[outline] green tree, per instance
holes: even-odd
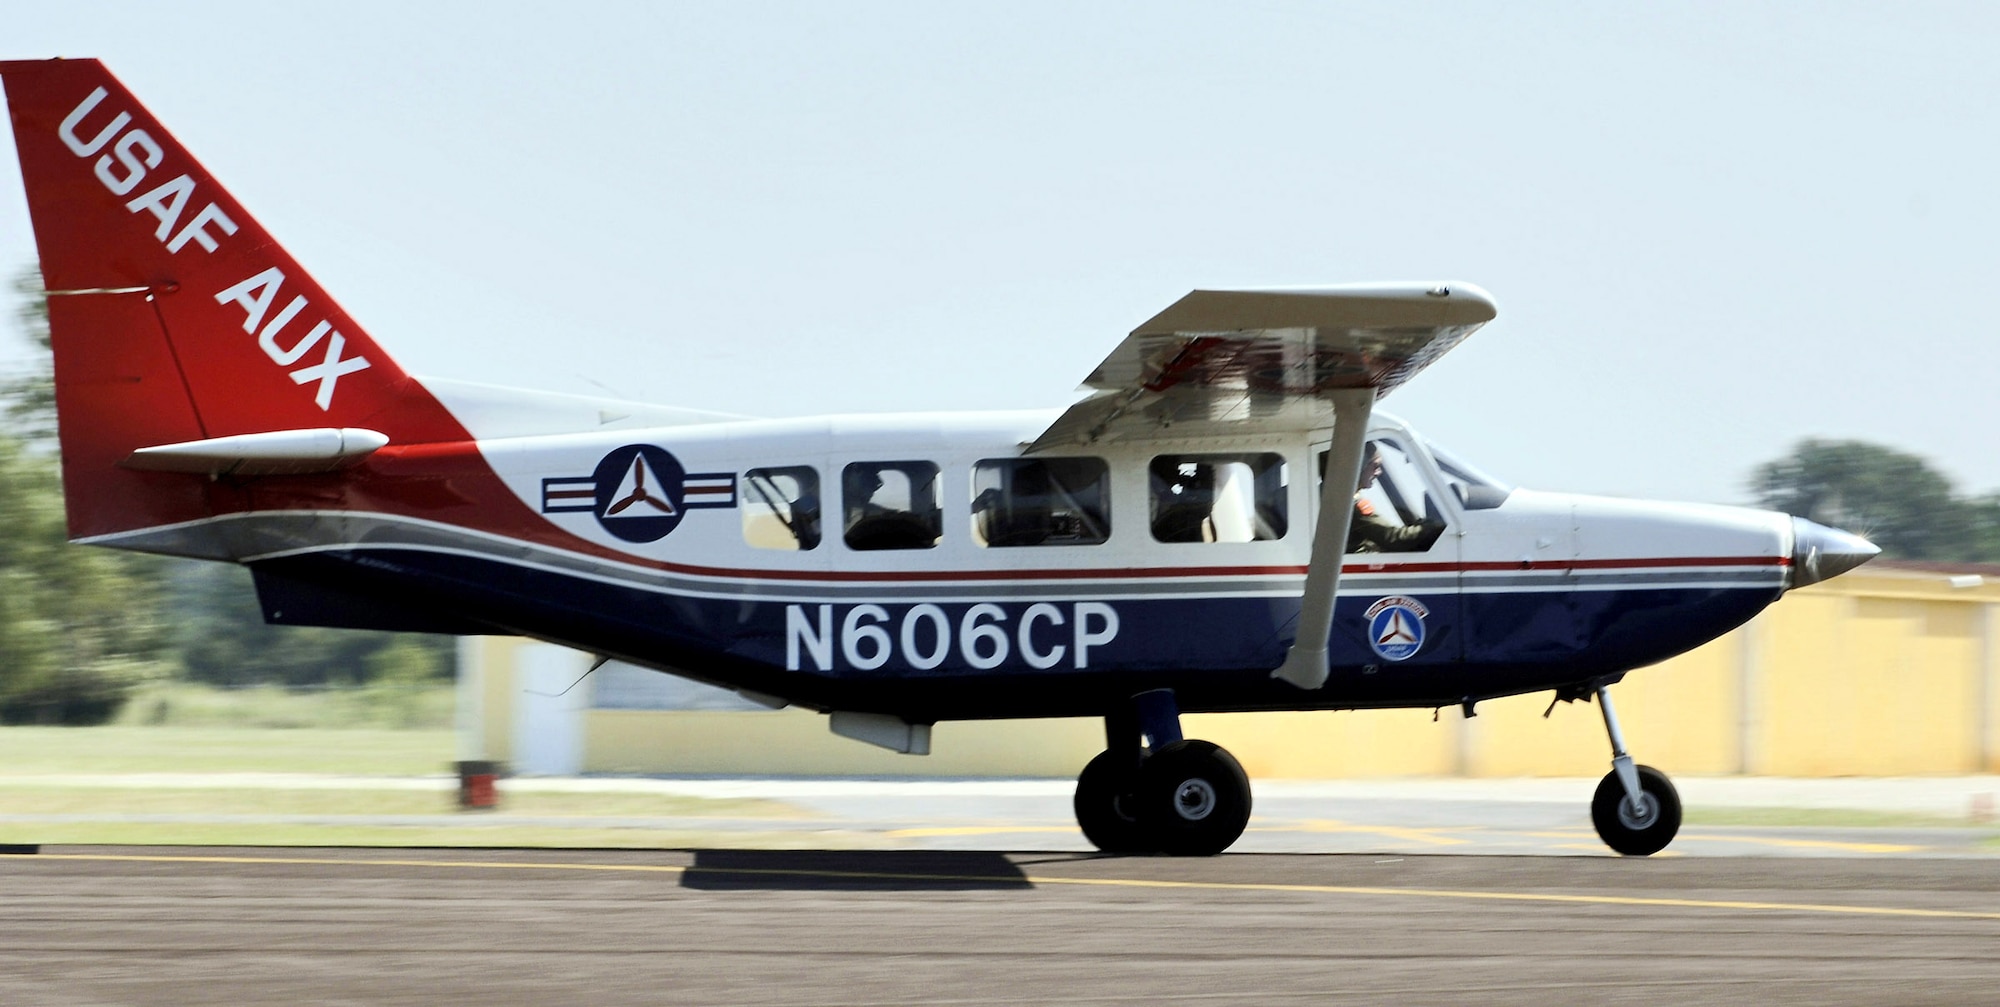
[[[1966,504],[1971,516],[1972,539],[1976,547],[1966,553],[1972,562],[2000,563],[2000,493],[1990,493],[1969,500]]]
[[[156,580],[147,559],[69,546],[54,461],[11,436],[0,435],[0,723],[96,723],[112,717],[138,682],[172,673]]]
[[[1787,456],[1758,467],[1750,483],[1760,505],[1864,535],[1881,548],[1887,558],[1967,562],[2000,560],[2000,496],[1968,500],[1956,495],[1951,480],[1918,456],[1868,442],[1807,439]]]

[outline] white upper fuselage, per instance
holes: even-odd
[[[1102,458],[1109,468],[1111,533],[1100,545],[994,549],[977,543],[971,527],[972,469],[981,460],[1015,458],[1059,411],[1030,411],[862,415],[691,423],[659,428],[481,440],[481,453],[524,503],[538,508],[545,478],[588,475],[609,450],[631,443],[656,444],[672,452],[690,472],[740,472],[763,467],[812,466],[820,473],[828,531],[818,548],[807,551],[754,548],[746,539],[739,509],[691,510],[671,533],[649,544],[621,541],[590,512],[550,513],[547,518],[573,534],[639,560],[709,568],[727,579],[828,571],[934,574],[953,582],[982,571],[1099,571],[1108,582],[1135,570],[1255,570],[1260,591],[1297,593],[1276,580],[1301,576],[1310,551],[1311,517],[1318,509],[1317,485],[1296,477],[1323,438],[1217,437],[1106,444],[1037,456]],[[1411,449],[1415,472],[1449,531],[1422,553],[1373,553],[1347,561],[1358,573],[1407,566],[1457,566],[1473,579],[1496,573],[1495,566],[1550,569],[1634,559],[1683,563],[1704,558],[1789,557],[1790,518],[1750,509],[1514,490],[1496,508],[1466,509],[1419,438],[1398,418],[1377,413],[1370,437],[1392,437]],[[1147,465],[1160,454],[1277,452],[1285,459],[1287,529],[1281,537],[1265,541],[1160,542],[1149,533],[1152,501]],[[840,473],[851,462],[923,460],[938,465],[943,534],[934,548],[858,551],[845,547],[838,528]]]

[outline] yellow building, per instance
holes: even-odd
[[[1831,581],[1792,592],[1743,628],[1688,654],[1630,674],[1614,691],[1628,742],[1638,760],[1681,775],[1871,776],[2000,772],[2000,667],[1996,667],[1996,613],[2000,613],[2000,569],[1877,562]],[[506,761],[522,772],[569,773],[1070,777],[1104,746],[1102,724],[1094,719],[941,723],[935,727],[929,756],[899,755],[830,734],[824,714],[751,708],[727,694],[638,669],[611,667],[585,678],[588,656],[517,638],[465,639],[460,660],[461,758]],[[1595,776],[1608,770],[1609,750],[1599,712],[1588,703],[1560,704],[1544,719],[1549,693],[1484,702],[1470,720],[1456,709],[1195,715],[1184,718],[1185,733],[1231,749],[1253,778]]]

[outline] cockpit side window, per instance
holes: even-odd
[[[862,551],[934,548],[941,539],[942,518],[938,496],[938,465],[925,461],[852,462],[843,469],[844,540],[850,549]]]
[[[973,469],[972,536],[977,544],[987,547],[1094,545],[1107,541],[1110,531],[1108,466],[1102,459],[1086,458],[987,459],[978,462]]]
[[[1154,538],[1162,542],[1243,542],[1282,539],[1287,531],[1287,468],[1281,455],[1274,453],[1165,455],[1154,457],[1149,467],[1151,527]]]
[[[1377,438],[1366,442],[1345,552],[1427,552],[1445,530],[1444,515],[1429,494],[1426,483],[1408,449],[1393,438]],[[1328,453],[1321,451],[1316,462],[1323,479]]]
[[[746,543],[757,548],[802,551],[815,549],[822,539],[818,472],[809,465],[752,469],[744,474],[741,508],[743,532]]]

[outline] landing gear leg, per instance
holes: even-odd
[[[1079,778],[1074,805],[1079,826],[1092,843],[1107,853],[1163,853],[1171,855],[1204,856],[1219,853],[1241,836],[1251,812],[1249,780],[1239,764],[1226,750],[1206,741],[1182,739],[1174,697],[1170,690],[1157,690],[1134,697],[1131,709],[1106,717],[1108,749],[1093,759]]]
[[[1591,805],[1593,823],[1600,837],[1612,850],[1627,856],[1647,856],[1665,848],[1677,834],[1682,815],[1677,792],[1665,774],[1649,766],[1637,765],[1627,752],[1621,730],[1606,686],[1595,690],[1613,752],[1613,771],[1605,776],[1597,788]]]

